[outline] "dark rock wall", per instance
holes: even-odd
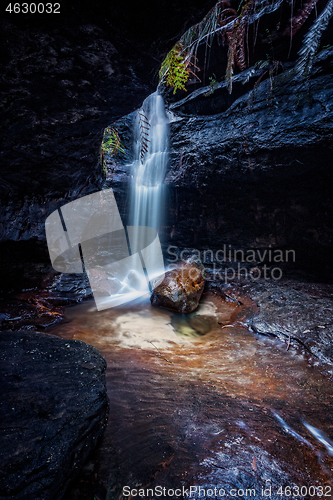
[[[10,14],[2,8],[0,14],[0,109],[2,117],[0,125],[0,248],[2,256],[0,265],[1,287],[3,291],[17,287],[23,276],[39,273],[31,263],[42,262],[50,264],[45,238],[44,222],[48,215],[61,206],[78,197],[101,189],[104,176],[99,160],[103,130],[110,122],[136,109],[155,88],[160,61],[183,30],[199,20],[215,2],[204,0],[156,2],[152,0],[142,3],[68,0],[60,1],[62,14]]]
[[[45,239],[44,220],[55,208],[81,195],[100,189],[104,175],[98,161],[103,130],[111,121],[134,110],[154,88],[159,65],[164,53],[170,49],[174,39],[182,30],[198,20],[214,2],[199,0],[195,2],[147,2],[143,5],[134,5],[127,2],[108,2],[101,0],[92,3],[73,0],[69,2],[61,2],[61,14],[11,14],[1,11],[0,28],[1,45],[0,72],[1,106],[2,118],[0,129],[1,137],[0,240]]]
[[[297,248],[304,258],[308,252],[331,251],[333,242],[332,237],[333,207],[332,201],[333,133],[333,49],[326,49],[315,66],[310,79],[306,82],[297,79],[292,68],[276,77],[271,92],[269,79],[262,83],[255,92],[251,91],[238,99],[224,113],[202,116],[195,115],[195,100],[191,103],[192,112],[178,108],[171,126],[171,145],[170,169],[166,181],[170,186],[175,201],[169,214],[169,224],[173,229],[172,239],[178,244],[197,247],[219,247],[225,243],[247,248],[274,245]]]
[[[218,249],[230,244],[236,249],[269,248],[293,249],[296,253],[296,266],[321,269],[323,275],[332,269],[331,259],[333,240],[333,205],[332,201],[333,173],[333,51],[331,46],[321,51],[307,80],[298,77],[293,63],[287,63],[284,70],[273,79],[267,78],[253,89],[258,76],[250,84],[237,83],[237,93],[230,96],[224,86],[208,96],[197,91],[177,101],[164,90],[171,118],[170,131],[171,148],[169,170],[166,177],[169,198],[165,225],[160,236],[166,245],[202,249]],[[122,207],[126,207],[126,196],[129,173],[125,161],[120,161],[114,172],[111,184],[116,190]],[[132,114],[115,123],[127,142],[131,135]]]
[[[83,342],[75,340],[66,341],[55,336],[30,332],[0,332],[0,375],[2,396],[0,403],[1,426],[0,433],[0,500],[14,499],[19,500],[60,500],[69,482],[77,473],[89,454],[96,445],[105,428],[109,407],[106,391],[105,378],[106,362],[95,348]]]

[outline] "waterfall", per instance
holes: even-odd
[[[130,220],[125,233],[112,189],[102,191],[96,195],[100,203],[96,203],[97,208],[95,218],[100,224],[98,234],[104,235],[104,240],[99,239],[99,246],[91,248],[87,243],[83,249],[88,257],[94,259],[99,258],[97,269],[90,269],[86,266],[87,272],[94,296],[97,309],[101,310],[124,304],[145,296],[164,279],[164,264],[161,246],[157,232],[160,226],[164,209],[164,188],[163,183],[166,171],[168,150],[168,122],[162,96],[155,92],[146,99],[135,118],[134,135],[134,160],[132,166],[133,181],[130,192]],[[103,206],[108,216],[103,220]]]
[[[163,222],[163,215],[165,207],[165,189],[163,185],[166,169],[168,157],[168,145],[169,141],[168,132],[168,119],[166,115],[163,97],[156,91],[145,100],[135,119],[134,142],[133,182],[132,184],[130,206],[130,220],[132,226],[147,226],[152,227],[158,230]]]
[[[162,250],[157,232],[160,227],[164,210],[164,188],[163,183],[166,171],[168,151],[168,122],[162,96],[155,92],[146,99],[135,118],[133,176],[130,204],[130,224],[124,227],[112,188],[102,190],[77,199],[62,207],[61,212],[55,211],[47,219],[45,227],[51,261],[55,268],[63,272],[83,272],[81,257],[83,259],[97,308],[101,310],[121,305],[146,295],[163,280],[165,271]]]
[[[101,293],[101,298],[95,298],[98,309],[100,310],[129,302],[145,295],[162,281],[164,277],[164,265],[162,251],[157,233],[162,221],[165,204],[164,188],[163,183],[166,171],[168,151],[168,121],[162,96],[155,92],[147,98],[136,115],[134,127],[134,158],[132,166],[132,172],[133,180],[130,191],[130,217],[126,232],[129,245],[125,244],[123,231],[119,231],[118,241],[117,236],[113,231],[111,245],[118,248],[119,259],[108,266],[103,266],[103,272],[109,273],[107,283],[102,288],[99,277],[90,276],[89,280],[94,281],[95,290]]]

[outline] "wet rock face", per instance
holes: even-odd
[[[189,313],[193,311],[198,307],[205,283],[200,266],[192,260],[188,259],[179,265],[176,269],[166,272],[163,282],[155,288],[151,296],[151,303],[155,306],[164,307],[175,310],[181,313]]]
[[[308,82],[296,78],[292,62],[274,80],[273,90],[269,80],[263,81],[253,90],[254,80],[251,88],[239,84],[243,93],[225,108],[223,99],[228,93],[226,87],[209,96],[195,94],[170,105],[170,167],[165,179],[169,192],[169,200],[165,226],[161,235],[161,240],[180,248],[223,249],[224,244],[232,244],[236,249],[265,248],[271,247],[294,249],[296,253],[296,264],[313,269],[319,261],[318,269],[332,272],[332,244],[333,208],[331,193],[332,188],[333,126],[333,87],[332,82],[333,52],[331,47],[318,55]],[[125,164],[119,164],[113,174],[113,185],[120,199],[124,200],[129,173]],[[133,115],[129,116],[117,122],[127,131]]]
[[[256,333],[273,335],[290,345],[298,345],[304,347],[311,356],[321,364],[331,377],[333,373],[333,323],[332,300],[325,298],[313,297],[301,288],[297,290],[286,286],[267,285],[252,287],[251,296],[258,304],[260,310],[259,315],[253,318],[252,328]]]
[[[74,340],[66,341],[54,336],[32,332],[1,332],[0,337],[0,368],[1,390],[0,413],[1,424],[0,435],[0,500],[13,498],[20,500],[34,499],[43,500],[60,500],[66,488],[98,441],[105,427],[108,413],[108,401],[106,393],[105,378],[106,362],[94,347],[79,341]]]
[[[116,35],[111,42],[107,28],[74,14],[71,24],[40,25],[23,27],[9,21],[0,23],[5,42],[3,59],[0,63],[3,97],[2,111],[4,118],[2,125],[2,173],[4,180],[1,186],[1,215],[3,222],[0,233],[0,240],[20,240],[35,237],[45,240],[44,223],[47,216],[58,207],[79,196],[100,189],[103,178],[102,170],[98,164],[100,144],[103,129],[112,116],[119,116],[137,106],[153,87],[147,81],[143,81],[129,68],[130,62],[125,54],[118,54]],[[148,67],[151,62],[147,56]]]
[[[56,208],[79,196],[101,189],[103,172],[98,160],[103,130],[111,121],[130,112],[139,106],[155,87],[154,77],[164,53],[170,48],[170,39],[177,36],[181,30],[199,19],[214,2],[205,0],[187,1],[180,5],[175,0],[164,4],[148,1],[144,5],[97,0],[93,3],[72,0],[71,2],[61,2],[60,14],[28,15],[1,12],[0,33],[2,49],[0,58],[1,110],[3,117],[0,127],[2,179],[0,189],[1,200],[0,211],[2,222],[0,229],[0,240],[20,240],[35,237],[45,241],[44,223],[47,216]]]
[[[217,114],[210,114],[208,97],[206,116],[198,116],[197,101],[175,107],[171,131],[170,170],[166,179],[175,203],[170,203],[169,216],[169,230],[176,245],[198,248],[223,248],[224,243],[234,244],[239,248],[285,246],[296,249],[297,258],[305,261],[322,254],[321,265],[330,260],[328,248],[332,249],[331,229],[333,222],[333,207],[331,195],[332,180],[333,96],[332,76],[333,62],[333,53],[331,49],[323,52],[317,61],[308,85],[296,78],[291,68],[274,79],[274,89],[270,92],[270,81],[263,82],[255,91],[248,92],[238,99],[226,110]]]
[[[0,273],[1,277],[0,292],[0,330],[40,330],[48,329],[64,319],[64,307],[79,303],[85,299],[92,296],[90,285],[86,273],[78,274],[61,274],[53,270],[47,250],[43,243],[32,239],[24,242],[9,242],[1,248],[2,252],[2,259],[0,263]]]
[[[251,330],[258,334],[277,338],[286,344],[286,350],[299,349],[305,353],[312,364],[318,367],[328,376],[332,378],[333,372],[333,287],[330,283],[325,285],[292,279],[284,279],[279,283],[271,280],[252,282],[233,283],[221,286],[221,291],[232,299],[244,304],[244,296],[255,301],[258,307],[256,314],[249,318],[248,325]]]

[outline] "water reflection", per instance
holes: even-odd
[[[52,332],[63,337],[79,339],[94,344],[108,361],[107,382],[111,406],[108,428],[95,458],[99,463],[98,480],[110,489],[109,498],[120,498],[123,485],[130,484],[140,487],[162,485],[172,488],[193,485],[210,486],[219,485],[228,491],[232,488],[255,488],[256,496],[262,497],[261,488],[270,483],[272,490],[271,498],[288,498],[278,493],[279,486],[332,486],[333,459],[331,451],[333,432],[332,410],[333,390],[330,382],[308,364],[302,352],[287,350],[284,343],[251,334],[242,322],[249,311],[241,305],[224,301],[219,297],[207,294],[198,312],[186,319],[167,310],[152,309],[149,302],[138,303],[126,308],[117,308],[99,312],[89,312],[90,304],[68,310],[70,322]],[[296,498],[317,498],[308,494]],[[238,495],[225,498],[242,498]]]

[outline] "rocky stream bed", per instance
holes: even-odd
[[[287,1],[269,17],[262,14],[248,68],[236,74],[231,95],[224,80],[228,49],[215,41],[200,81],[191,80],[186,93],[159,86],[166,103],[170,134],[169,167],[166,175],[167,207],[160,235],[166,265],[185,252],[202,256],[205,251],[214,255],[206,265],[205,284],[199,308],[188,315],[150,305],[149,297],[127,306],[96,312],[87,274],[64,274],[52,270],[45,237],[45,218],[64,204],[101,189],[113,188],[124,226],[128,223],[133,154],[133,122],[141,102],[156,88],[158,67],[179,36],[215,5],[215,1],[149,2],[144,6],[98,0],[94,2],[61,2],[60,18],[1,14],[1,122],[0,328],[0,500],[115,500],[134,497],[141,487],[146,498],[159,497],[157,487],[166,488],[169,498],[204,498],[198,488],[204,489],[206,498],[270,497],[275,500],[289,498],[333,498],[333,299],[332,110],[333,28],[331,19],[307,79],[299,79],[295,65],[304,35],[328,2],[320,0],[291,42],[283,29],[290,21],[290,6]],[[103,130],[116,128],[127,153],[114,158],[103,150]],[[226,249],[256,254],[236,280],[237,259],[218,260],[217,256]],[[261,78],[257,63],[273,58],[279,70]],[[269,252],[294,252],[295,259],[272,262]],[[274,265],[282,270],[277,280],[271,274]]]

